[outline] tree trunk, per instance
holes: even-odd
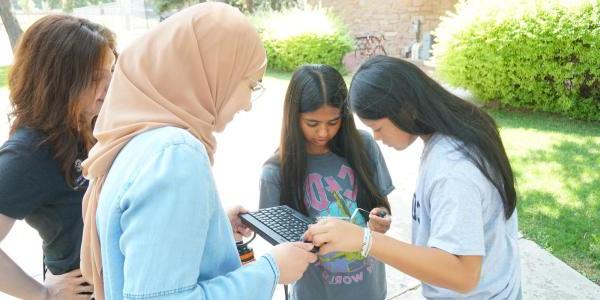
[[[251,13],[253,12],[253,7],[254,5],[253,0],[244,0],[244,5],[247,11]]]
[[[19,38],[23,32],[19,25],[18,21],[14,15],[12,14],[10,0],[0,0],[0,16],[1,18],[7,33],[8,34],[12,49],[14,51],[17,44]]]
[[[281,10],[281,5],[280,1],[282,0],[271,0],[270,2],[271,6],[270,4],[272,10],[279,11]]]

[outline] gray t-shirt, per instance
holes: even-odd
[[[301,279],[293,285],[291,299],[384,299],[386,295],[385,265],[371,257],[363,259],[359,253],[350,253],[336,252],[320,257],[316,264],[311,264]],[[331,152],[323,155],[308,155],[307,164],[307,174],[305,190],[306,203],[310,217],[327,216],[347,216],[348,212],[352,213],[356,208],[357,185],[355,185],[355,176],[346,159]],[[387,196],[394,188],[384,160],[376,143],[369,134],[361,131],[361,135],[374,172],[374,182],[383,196]],[[281,180],[279,167],[271,164],[266,164],[263,169],[260,185],[260,208],[269,207],[280,205],[280,184]],[[358,224],[365,226],[365,221],[359,216]],[[335,192],[342,196],[337,200],[333,197]]]
[[[455,255],[470,255],[483,256],[480,282],[475,289],[467,294],[461,294],[457,292],[423,283],[423,295],[429,299],[521,299],[521,282],[518,240],[518,223],[516,210],[509,219],[505,220],[502,201],[500,195],[493,185],[456,147],[462,143],[453,138],[435,133],[424,146],[416,191],[413,198],[412,217],[412,242],[416,245],[437,248]]]

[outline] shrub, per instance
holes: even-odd
[[[483,101],[497,101],[503,106],[519,107],[562,114],[571,117],[587,120],[600,120],[600,35],[600,1],[571,1],[571,5],[565,6],[559,1],[498,1],[473,0],[459,2],[456,13],[445,17],[436,31],[438,42],[433,48],[439,76],[451,85],[467,88]]]
[[[330,65],[343,72],[342,67],[342,57],[352,49],[352,44],[345,26],[334,16],[322,9],[309,9],[301,10],[295,9],[282,12],[271,12],[254,15],[253,20],[262,36],[267,52],[270,68],[283,71],[294,71],[299,65],[317,63]]]

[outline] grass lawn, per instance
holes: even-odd
[[[599,285],[600,282],[600,123],[580,122],[544,114],[491,111],[501,128],[502,137],[516,175],[519,195],[518,206],[520,229],[527,238],[532,240]]]
[[[0,66],[0,89],[8,88],[7,87],[7,82],[8,70],[8,66]]]

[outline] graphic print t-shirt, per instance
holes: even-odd
[[[303,277],[292,287],[292,299],[384,299],[386,295],[385,267],[382,263],[370,257],[363,259],[359,253],[334,252],[324,256],[320,256],[318,262],[309,266]],[[323,155],[309,155],[307,161],[307,176],[305,182],[305,204],[311,217],[322,217],[326,216],[349,217],[357,207],[357,186],[355,182],[355,174],[346,159],[331,152]],[[376,143],[368,133],[361,133],[374,175],[374,182],[383,196],[387,196],[394,188],[384,160]],[[280,167],[272,164],[265,164],[261,178],[261,188],[260,204],[261,208],[280,205]],[[360,216],[354,219],[358,225],[366,226],[365,220]]]

